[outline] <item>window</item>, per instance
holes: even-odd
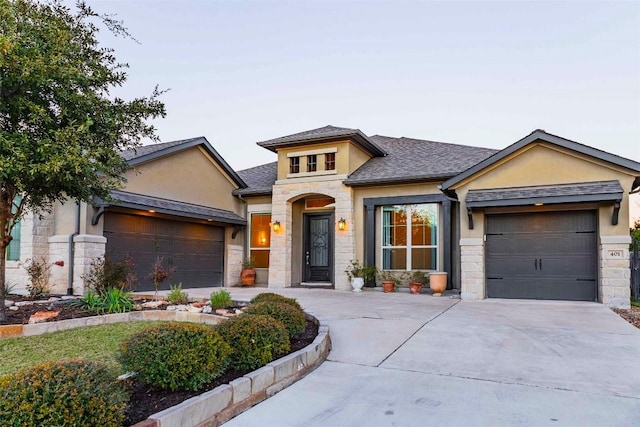
[[[12,239],[7,248],[6,253],[6,261],[18,261],[20,256],[21,236],[21,223],[19,220],[14,226],[11,233]],[[12,208],[12,213],[16,212],[17,208],[16,204],[19,204],[22,198],[19,194],[14,201],[14,205]]]
[[[299,157],[291,157],[290,160],[290,172],[291,174],[295,174],[300,172],[300,161]]]
[[[335,170],[335,153],[326,153],[325,156],[325,170]]]
[[[317,155],[308,155],[307,158],[307,172],[315,172],[317,169]]]
[[[418,204],[416,205],[403,205],[383,206],[382,211],[382,268],[386,270],[437,270],[438,232],[437,228],[438,220],[438,204]]]
[[[269,268],[270,244],[270,234],[271,230],[270,226],[271,218],[271,214],[251,214],[251,221],[250,252],[250,257],[254,258],[256,268]]]

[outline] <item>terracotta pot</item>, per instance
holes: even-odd
[[[394,287],[394,282],[390,281],[382,281],[383,291],[385,293],[395,292],[394,291],[395,285]]]
[[[447,272],[436,272],[434,273],[430,273],[429,276],[430,289],[432,290],[434,296],[442,296],[442,293],[446,290],[447,280]]]
[[[244,286],[252,286],[255,284],[256,278],[256,271],[253,269],[243,269],[241,273],[241,281]]]
[[[410,282],[409,285],[410,293],[413,294],[420,294],[422,290],[423,284],[419,282]]]

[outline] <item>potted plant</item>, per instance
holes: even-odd
[[[422,290],[424,284],[426,284],[429,279],[429,275],[419,270],[415,270],[410,272],[408,278],[409,286],[411,294],[420,294]]]
[[[429,278],[430,288],[433,292],[433,296],[442,296],[442,293],[446,290],[447,282],[447,272],[434,272],[429,274]]]
[[[256,272],[254,268],[255,266],[255,259],[250,257],[243,260],[242,265],[241,277],[241,281],[244,286],[254,286],[256,279]]]
[[[374,265],[365,265],[361,264],[357,259],[350,261],[350,264],[345,271],[346,274],[351,283],[354,292],[362,292],[362,288],[365,282],[375,279],[377,272],[377,267]]]
[[[378,275],[381,281],[384,293],[394,292],[396,288],[400,286],[402,281],[402,276],[388,270],[381,270]]]

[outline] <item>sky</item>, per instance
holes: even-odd
[[[540,2],[314,1],[225,1],[87,0],[98,13],[116,13],[139,43],[101,32],[102,46],[114,48],[118,60],[129,64],[127,84],[113,93],[126,99],[149,95],[155,86],[170,90],[161,97],[167,108],[167,118],[154,122],[162,142],[204,135],[235,170],[239,170],[276,160],[274,154],[255,145],[256,142],[329,125],[358,129],[369,135],[401,136],[500,149],[539,129],[640,162],[640,1],[566,2]],[[640,201],[634,203],[640,218]]]

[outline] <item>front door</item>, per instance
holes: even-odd
[[[304,214],[304,241],[303,282],[331,282],[333,273],[333,214]]]

